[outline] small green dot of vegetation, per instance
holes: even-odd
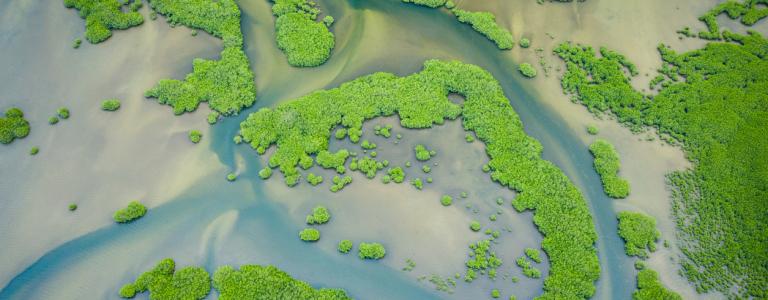
[[[77,210],[78,207],[77,204],[71,203],[70,205],[69,203],[68,209],[69,211],[73,211]]]
[[[231,182],[236,180],[237,179],[237,175],[233,173],[229,173],[226,178],[227,180]]]
[[[451,196],[445,195],[441,197],[441,204],[444,206],[450,206],[452,204],[453,200]]]

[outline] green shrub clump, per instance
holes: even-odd
[[[121,102],[117,99],[109,99],[103,101],[101,106],[102,110],[109,111],[115,111],[119,109],[121,105]]]
[[[260,154],[273,145],[277,145],[277,150],[269,158],[270,165],[287,174],[297,174],[299,158],[328,150],[328,144],[333,130],[339,126],[360,133],[364,121],[397,114],[401,126],[408,128],[427,128],[461,116],[464,129],[472,133],[486,145],[486,151],[489,156],[488,172],[491,179],[517,192],[513,205],[518,210],[533,210],[535,223],[543,236],[542,249],[546,252],[551,264],[549,275],[545,280],[543,297],[588,298],[596,292],[594,284],[600,273],[595,243],[597,237],[588,206],[579,191],[555,165],[541,158],[542,147],[537,141],[526,134],[521,122],[499,84],[490,73],[476,66],[454,61],[428,60],[421,72],[402,77],[387,73],[376,73],[353,80],[333,89],[316,91],[293,101],[283,103],[274,108],[265,108],[253,113],[241,124],[240,133],[245,141]],[[458,93],[466,99],[462,106],[452,103],[447,97],[450,92]]]
[[[562,81],[565,92],[571,94],[575,102],[584,104],[595,114],[609,112],[624,125],[635,131],[653,128],[670,142],[681,145],[694,168],[669,174],[667,178],[672,190],[673,214],[677,224],[680,247],[685,256],[680,260],[682,272],[702,294],[716,289],[731,298],[766,297],[768,265],[764,264],[768,238],[768,218],[764,217],[768,211],[768,192],[765,188],[768,146],[763,133],[768,126],[767,109],[765,105],[768,62],[765,50],[768,41],[758,33],[750,32],[746,35],[723,33],[731,43],[712,42],[700,49],[678,54],[666,46],[659,46],[664,74],[669,83],[654,95],[645,95],[630,85],[626,59],[614,52],[597,56],[592,48],[568,43],[559,46],[555,52],[566,61],[567,69]]]
[[[57,110],[57,116],[61,119],[68,119],[70,115],[70,113],[69,109],[65,107],[62,107]]]
[[[405,179],[405,174],[402,168],[400,167],[396,167],[394,168],[390,168],[387,172],[388,175],[394,183],[402,183]]]
[[[358,256],[362,259],[373,259],[377,260],[383,258],[386,254],[384,246],[379,243],[369,243],[361,242],[358,247]]]
[[[257,299],[312,299],[335,300],[347,300],[351,299],[344,290],[324,288],[316,289],[305,282],[293,278],[288,274],[272,266],[246,265],[240,266],[239,271],[228,265],[219,267],[213,274],[213,286],[219,291],[219,299],[224,300]]]
[[[335,177],[332,180],[333,184],[330,188],[330,191],[335,192],[337,192],[341,190],[347,185],[351,183],[352,183],[352,177],[348,176],[341,177],[337,176],[333,176]]]
[[[329,212],[326,207],[320,206],[318,206],[313,209],[313,213],[307,216],[306,219],[306,223],[312,225],[318,225],[327,223],[330,220],[331,216]]]
[[[414,150],[416,155],[417,160],[422,161],[428,161],[433,156],[435,152],[434,151],[430,151],[424,146],[420,144],[415,146]]]
[[[64,5],[68,8],[74,8],[78,10],[81,18],[85,19],[85,25],[86,27],[85,36],[88,41],[93,44],[99,43],[108,39],[112,34],[111,30],[116,29],[120,30],[125,29],[142,24],[144,20],[141,14],[135,11],[125,12],[121,9],[122,4],[115,0],[64,0]],[[75,42],[75,48],[79,47],[79,43]]]
[[[416,178],[412,180],[411,179],[411,183],[416,189],[421,190],[423,189],[423,180],[422,182],[421,178]]]
[[[445,195],[441,197],[440,201],[443,206],[449,206],[452,204],[453,200],[453,199],[451,196]]]
[[[440,7],[445,5],[446,4],[446,0],[401,0],[405,3],[412,3],[429,7],[434,8]]]
[[[587,132],[591,135],[597,135],[599,133],[599,129],[594,125],[588,125],[587,128]]]
[[[59,118],[55,116],[49,118],[48,122],[50,125],[54,125],[58,123],[59,122]]]
[[[594,157],[594,166],[602,181],[605,193],[612,198],[626,198],[630,192],[630,187],[627,180],[618,176],[620,165],[619,156],[612,144],[602,139],[598,139],[590,145],[589,149]]]
[[[259,177],[262,179],[267,179],[271,177],[272,173],[273,172],[271,168],[267,167],[265,167],[258,172]]]
[[[524,251],[527,257],[537,263],[541,263],[542,261],[539,250],[538,249],[530,248],[526,248]]]
[[[302,230],[301,230],[299,234],[300,239],[304,241],[314,242],[320,239],[320,231],[314,228],[306,228]]]
[[[656,228],[656,222],[654,218],[641,213],[625,211],[618,214],[619,223],[618,228],[619,235],[625,240],[625,250],[627,255],[632,256],[637,256],[643,258],[648,258],[648,249],[652,252],[656,250],[656,243],[662,234]]]
[[[537,76],[537,72],[536,70],[531,64],[527,63],[523,63],[519,65],[518,69],[520,73],[529,78],[533,78]]]
[[[134,298],[137,293],[142,293],[148,291],[150,294],[149,298],[155,300],[162,300],[185,299],[194,300],[203,299],[210,293],[211,283],[208,272],[201,267],[188,266],[176,271],[175,263],[171,258],[166,258],[159,262],[153,269],[142,274],[132,283],[128,283],[121,288],[118,295],[123,298]]]
[[[520,47],[525,48],[529,48],[530,46],[530,40],[526,38],[521,38],[519,42]]]
[[[231,182],[235,181],[237,179],[237,175],[234,173],[228,173],[226,177],[227,180]]]
[[[40,147],[34,146],[30,149],[29,153],[30,155],[34,155],[33,156],[38,154],[39,152],[39,148]]]
[[[524,257],[519,257],[516,261],[516,263],[519,267],[523,269],[523,275],[530,278],[540,278],[541,276],[541,271],[536,268],[532,266],[531,262],[528,260],[523,256]]]
[[[633,294],[633,300],[656,300],[660,299],[667,300],[682,300],[681,296],[673,291],[669,290],[663,286],[659,279],[656,271],[645,268],[638,273],[637,278],[637,289]]]
[[[137,201],[131,201],[128,206],[115,212],[113,216],[114,221],[118,223],[126,223],[131,222],[142,217],[147,213],[147,209],[144,205]]]
[[[290,65],[297,67],[311,67],[318,66],[327,61],[335,44],[334,35],[330,32],[328,27],[333,23],[333,19],[328,16],[321,22],[317,21],[319,11],[314,1],[298,0],[273,0],[272,12],[276,17],[275,25],[277,45],[286,55]]]
[[[29,122],[25,119],[23,112],[19,109],[14,107],[5,111],[5,117],[0,119],[0,143],[5,144],[11,143],[14,139],[18,139],[26,137],[29,134],[30,130]]]
[[[78,204],[72,203],[68,205],[68,209],[69,211],[73,211],[77,210],[78,206],[76,205]]]
[[[496,44],[498,48],[504,50],[511,49],[514,45],[514,40],[510,32],[498,25],[495,20],[495,16],[491,13],[487,12],[475,12],[467,11],[456,8],[452,9],[452,11],[456,16],[460,22],[470,24],[474,30],[484,35]]]
[[[157,98],[158,103],[170,105],[176,115],[196,110],[201,102],[207,102],[212,110],[224,116],[235,115],[255,102],[256,92],[253,73],[250,68],[248,59],[242,49],[243,41],[240,24],[240,11],[234,0],[207,1],[203,0],[152,0],[149,5],[157,12],[166,16],[170,24],[181,24],[191,28],[203,30],[214,36],[223,39],[224,47],[219,61],[200,59],[193,60],[193,72],[183,80],[164,79],[151,89],[145,92],[144,96],[148,98]]]
[[[481,224],[477,221],[472,221],[470,224],[470,228],[471,230],[476,232],[480,230],[482,228]]]
[[[191,142],[195,143],[199,143],[201,140],[203,135],[202,134],[199,130],[191,130],[188,135]]]
[[[73,42],[72,46],[74,49],[78,49],[81,45],[82,44],[82,40],[80,38],[76,38]]]
[[[316,186],[321,183],[322,183],[324,179],[322,176],[316,175],[312,173],[309,173],[307,177],[307,180],[311,185]],[[271,173],[271,168],[270,171]]]
[[[353,247],[353,242],[349,240],[343,240],[338,243],[338,248],[337,246],[338,251],[345,254],[350,252]]]

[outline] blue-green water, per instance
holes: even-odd
[[[327,185],[312,190],[306,183],[292,189],[284,186],[279,175],[264,183],[256,176],[265,159],[246,146],[231,142],[247,114],[322,88],[330,88],[362,75],[383,71],[404,75],[418,71],[426,58],[457,59],[484,67],[498,79],[529,133],[544,145],[544,158],[554,162],[574,181],[589,202],[599,237],[598,248],[602,270],[595,299],[628,299],[634,289],[634,271],[616,231],[614,201],[604,195],[590,155],[577,132],[544,103],[517,71],[512,53],[497,50],[493,44],[444,12],[390,1],[322,0],[319,5],[336,19],[337,46],[327,64],[313,69],[291,69],[274,45],[272,20],[268,1],[242,1],[243,28],[259,94],[257,104],[240,115],[224,120],[206,132],[203,143],[194,147],[185,140],[186,130],[209,126],[204,122],[205,108],[190,116],[174,117],[168,107],[143,99],[140,94],[161,78],[179,78],[190,71],[192,57],[215,58],[221,42],[205,34],[192,38],[184,28],[169,29],[161,19],[127,31],[114,31],[114,37],[100,45],[71,50],[70,41],[81,33],[83,20],[61,6],[29,1],[11,0],[0,4],[0,43],[0,64],[10,67],[0,71],[0,109],[10,105],[22,106],[34,120],[32,136],[2,148],[0,193],[10,197],[0,203],[0,243],[12,249],[0,263],[0,299],[45,299],[116,298],[119,287],[167,256],[175,259],[178,265],[203,265],[210,271],[223,264],[273,264],[316,287],[342,287],[357,299],[485,298],[493,287],[526,300],[540,293],[542,281],[522,278],[514,262],[525,247],[536,247],[542,238],[531,223],[531,212],[516,214],[508,205],[513,193],[495,184],[479,168],[486,159],[482,144],[466,144],[456,121],[432,130],[406,131],[402,146],[378,137],[367,136],[380,145],[379,156],[400,164],[411,156],[412,144],[423,143],[438,150],[438,165],[433,168],[435,183],[418,192],[408,185],[388,186],[356,174],[354,183],[338,194],[327,192]],[[506,262],[500,271],[521,277],[521,282],[481,279],[471,285],[459,282],[454,294],[438,293],[430,283],[417,281],[418,276],[435,274],[445,277],[462,271],[468,244],[484,237],[465,228],[470,219],[486,221],[489,213],[496,210],[495,197],[507,199],[496,228],[512,227],[511,233],[503,234],[497,249]],[[336,253],[335,243],[341,238],[384,242],[389,251],[386,259],[375,263]],[[320,227],[323,237],[317,244],[302,243],[296,236],[310,208],[320,203],[329,207],[334,215],[332,223]],[[149,202],[151,210],[143,219],[128,225],[114,225],[108,220],[113,210],[136,198]],[[95,108],[101,99],[122,96],[125,108],[113,115],[105,116]],[[53,128],[43,123],[58,105],[68,105],[74,117]],[[470,198],[445,209],[436,202],[441,194],[470,191]],[[74,214],[64,211],[69,199],[91,199]],[[31,145],[44,145],[40,157],[30,158],[25,153]],[[418,262],[414,272],[401,272],[406,257]],[[240,175],[237,181],[229,184],[223,178],[231,169]],[[479,209],[477,214],[463,208],[466,202]],[[368,127],[395,120],[373,120]],[[331,173],[314,169],[329,181]],[[73,186],[68,180],[93,183]],[[14,178],[6,169],[23,174]],[[46,15],[42,21],[31,16]]]

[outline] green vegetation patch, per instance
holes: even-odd
[[[115,222],[120,223],[126,223],[131,222],[142,217],[147,213],[147,209],[144,205],[137,201],[131,201],[128,206],[119,210],[114,213],[113,218]]]
[[[62,107],[57,110],[57,116],[61,119],[67,119],[70,117],[70,113],[69,109],[65,107]]]
[[[453,199],[451,196],[445,195],[441,197],[440,201],[443,206],[449,206],[453,203]]]
[[[436,152],[428,150],[424,145],[418,144],[420,145],[416,145],[414,149],[416,157],[418,161],[428,161],[433,156],[437,153]]]
[[[9,144],[15,139],[20,139],[28,136],[30,129],[29,122],[24,117],[23,111],[16,107],[5,110],[5,118],[0,117],[0,143],[5,144]]]
[[[519,257],[516,261],[517,266],[521,268],[522,268],[523,274],[525,276],[531,278],[540,278],[541,276],[541,271],[536,268],[532,266],[531,262],[524,256],[523,257]]]
[[[614,146],[607,141],[602,139],[598,139],[590,145],[589,149],[594,157],[594,166],[602,181],[605,193],[612,198],[626,198],[630,192],[630,187],[628,182],[626,179],[619,177],[618,173],[620,168],[620,163],[618,154],[615,149]]]
[[[358,256],[362,259],[372,259],[377,260],[382,258],[386,255],[386,251],[383,245],[379,243],[369,243],[361,242],[358,247]]]
[[[717,290],[730,297],[768,297],[768,269],[766,251],[768,247],[768,218],[764,218],[768,211],[768,182],[768,140],[764,138],[768,122],[768,88],[768,41],[756,32],[745,35],[725,34],[733,43],[710,43],[701,49],[679,54],[663,45],[659,47],[667,77],[674,75],[677,79],[668,78],[669,83],[654,96],[644,95],[631,87],[627,73],[629,64],[621,55],[596,55],[592,48],[565,43],[554,50],[568,65],[561,84],[566,92],[573,95],[574,102],[585,104],[594,113],[611,112],[618,121],[636,131],[653,126],[666,140],[681,144],[695,168],[668,174],[668,181],[673,190],[673,214],[677,223],[679,246],[685,256],[681,261],[684,275],[693,282],[699,292]]]
[[[463,126],[486,145],[486,151],[490,158],[488,171],[493,180],[518,192],[513,204],[517,210],[534,209],[534,222],[544,237],[542,247],[551,262],[549,275],[544,284],[544,297],[587,298],[595,293],[594,283],[600,274],[595,242],[597,237],[589,210],[580,192],[556,166],[541,158],[542,147],[536,140],[526,135],[522,123],[505,96],[501,87],[491,74],[476,66],[454,61],[428,60],[422,72],[401,78],[389,73],[376,73],[353,80],[334,89],[317,91],[293,101],[282,103],[273,109],[265,108],[252,114],[242,123],[240,132],[244,140],[260,153],[275,144],[277,148],[269,159],[270,164],[285,174],[298,174],[297,166],[301,157],[327,151],[331,132],[339,125],[360,132],[364,121],[397,113],[402,126],[408,128],[425,128],[463,115]],[[460,94],[466,99],[461,108],[446,97],[453,92]]]
[[[167,257],[157,264],[153,269],[142,274],[132,283],[128,283],[120,289],[119,294],[122,298],[134,298],[137,293],[142,293],[148,291],[150,294],[149,298],[155,300],[167,300],[184,299],[195,300],[205,298],[209,293],[211,288],[211,284],[208,272],[204,269],[200,267],[188,266],[176,271],[175,261]]]
[[[306,223],[312,225],[318,225],[327,223],[331,219],[331,215],[327,208],[323,206],[318,206],[313,209],[313,214],[307,215],[306,219]]]
[[[469,259],[465,264],[467,268],[464,279],[465,281],[470,282],[476,279],[478,272],[487,272],[489,278],[494,279],[496,276],[496,269],[502,265],[503,261],[497,257],[495,252],[491,248],[491,239],[486,239],[470,245],[469,247],[472,251]]]
[[[328,27],[333,23],[333,19],[328,16],[321,22],[317,21],[319,11],[315,2],[303,0],[273,0],[272,12],[276,17],[275,25],[277,46],[286,54],[289,64],[298,67],[312,67],[320,65],[327,61],[335,44],[334,35],[330,32]]]
[[[120,100],[116,99],[107,99],[109,100],[104,100],[101,105],[102,110],[107,111],[114,111],[118,110],[121,106],[121,104]]]
[[[337,246],[338,251],[345,254],[350,252],[352,250],[353,246],[353,242],[350,240],[343,240],[338,243],[338,248]]]
[[[416,4],[433,8],[435,8],[443,6],[446,4],[446,0],[401,0],[405,3],[412,3]]]
[[[299,234],[300,239],[304,241],[308,241],[312,242],[317,241],[320,239],[320,231],[314,228],[306,228],[302,230],[301,230]]]
[[[665,287],[662,284],[659,280],[657,272],[653,270],[645,268],[638,273],[637,278],[637,289],[633,294],[633,300],[682,300],[681,296],[673,291],[669,290]]]
[[[199,59],[193,60],[193,72],[183,80],[163,79],[153,88],[145,92],[146,98],[157,98],[158,103],[170,105],[176,115],[196,110],[201,102],[208,102],[209,107],[223,116],[235,115],[255,102],[256,92],[253,73],[250,68],[248,59],[242,49],[243,41],[240,25],[240,11],[234,0],[209,1],[205,0],[153,0],[149,3],[155,11],[166,16],[170,24],[180,24],[193,28],[203,30],[224,41],[224,48],[218,61]]]
[[[526,248],[524,251],[527,257],[531,259],[533,261],[537,263],[541,263],[542,262],[541,255],[538,249],[530,248]]]
[[[195,143],[199,143],[201,141],[203,134],[198,130],[191,130],[188,135],[189,138],[191,142]]]
[[[221,266],[213,274],[213,286],[219,291],[219,299],[224,300],[257,299],[309,299],[342,300],[350,299],[344,290],[323,288],[315,289],[307,283],[293,278],[288,274],[273,266],[243,265],[237,270],[230,266]]]
[[[452,11],[456,16],[460,22],[470,24],[474,30],[484,35],[496,44],[498,48],[504,50],[511,49],[514,45],[514,39],[511,33],[497,24],[494,15],[488,12],[475,12],[467,11],[456,8],[452,9]]]
[[[522,74],[526,77],[531,78],[533,78],[537,76],[537,72],[535,68],[529,63],[521,63],[518,68],[521,74]]]
[[[707,27],[708,31],[702,31],[697,34],[701,39],[718,40],[722,38],[717,17],[724,13],[732,20],[738,20],[744,25],[750,26],[753,25],[768,15],[768,0],[744,0],[740,2],[732,0],[728,0],[719,4],[699,18],[700,21],[704,22]],[[759,4],[763,4],[761,9]],[[690,30],[684,30],[686,33]]]
[[[121,3],[116,0],[64,0],[64,5],[68,8],[74,8],[78,10],[81,18],[85,19],[86,25],[85,37],[90,43],[94,44],[102,42],[111,37],[113,29],[121,30],[142,24],[144,20],[140,13],[133,11],[123,12]],[[75,42],[75,48],[79,47],[80,42]]]
[[[618,214],[618,233],[625,241],[625,250],[627,255],[632,256],[637,256],[643,258],[648,258],[648,249],[653,253],[656,249],[656,243],[662,234],[656,228],[656,221],[653,217],[637,212],[624,211]]]

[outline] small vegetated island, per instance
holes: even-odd
[[[277,46],[285,53],[289,64],[298,67],[311,67],[318,66],[327,61],[335,44],[334,36],[328,28],[334,23],[333,17],[328,15],[324,17],[322,21],[316,21],[320,11],[314,1],[300,0],[273,0],[272,12],[276,17],[275,25]]]
[[[423,71],[402,78],[388,73],[378,73],[361,77],[330,90],[320,90],[273,108],[263,108],[249,116],[241,125],[240,136],[261,155],[274,145],[278,147],[268,159],[269,167],[279,169],[288,185],[298,184],[302,177],[299,167],[306,170],[315,162],[323,166],[321,157],[327,156],[329,141],[334,130],[339,126],[347,132],[352,142],[358,141],[365,120],[397,114],[404,128],[426,128],[462,116],[465,130],[471,131],[484,143],[490,160],[486,168],[494,181],[519,192],[512,205],[519,210],[534,209],[534,221],[544,236],[542,247],[550,259],[551,267],[544,284],[544,298],[588,298],[595,293],[594,282],[598,279],[600,270],[595,246],[596,234],[589,210],[582,195],[557,167],[541,158],[542,146],[523,131],[522,124],[496,80],[487,72],[476,66],[454,61],[426,61]],[[458,93],[466,99],[461,107],[453,103],[446,97],[450,93]],[[347,156],[341,156],[331,167],[343,164]]]
[[[128,204],[128,206],[115,212],[113,218],[115,222],[120,223],[128,223],[133,221],[142,217],[147,213],[147,209],[144,205],[137,201],[133,201]]]
[[[219,267],[214,273],[212,280],[205,268],[194,266],[189,266],[176,270],[175,262],[171,259],[165,259],[160,262],[153,269],[142,274],[133,282],[125,285],[120,289],[119,294],[122,298],[134,298],[138,293],[149,292],[149,298],[155,300],[167,300],[188,299],[193,300],[206,298],[210,292],[212,285],[219,293],[219,299],[227,300],[250,299],[317,299],[340,300],[350,299],[344,290],[323,288],[315,289],[305,282],[292,278],[286,273],[272,266],[244,265],[238,269],[227,265]]]
[[[603,139],[598,139],[590,145],[589,149],[594,157],[594,166],[602,181],[605,193],[612,198],[626,198],[630,192],[630,187],[627,180],[618,176],[620,165],[619,156],[612,144]]]
[[[456,16],[459,22],[471,25],[474,30],[482,34],[495,43],[498,48],[502,50],[507,50],[514,47],[514,39],[511,33],[496,23],[495,15],[489,12],[476,12],[468,11],[457,8],[455,3],[450,0],[402,0],[403,2],[416,4],[433,8],[438,8],[444,6],[452,13]]]
[[[15,108],[10,108],[5,111],[4,117],[0,117],[0,143],[5,144],[10,144],[15,139],[20,139],[29,136],[30,128],[29,122],[24,118],[24,114],[22,110],[14,107]]]
[[[744,35],[724,31],[715,33],[727,42],[712,42],[700,49],[679,54],[663,44],[658,47],[662,61],[659,75],[652,85],[662,85],[657,95],[646,95],[634,89],[629,81],[637,74],[636,67],[623,56],[602,47],[599,57],[591,47],[567,43],[561,44],[555,51],[566,63],[567,69],[562,79],[563,90],[595,114],[610,113],[621,123],[634,131],[654,128],[669,142],[680,144],[695,167],[691,169],[668,174],[668,181],[673,189],[673,215],[677,224],[683,274],[694,284],[699,292],[718,291],[731,298],[763,298],[768,296],[768,267],[765,249],[768,249],[768,200],[768,189],[765,179],[768,172],[768,140],[764,137],[768,124],[768,41],[758,33],[751,31]],[[767,15],[766,9],[754,10],[759,1],[748,0],[740,3],[726,2],[702,18],[712,30],[718,30],[714,16],[726,11],[731,17],[741,16],[744,24],[752,24]]]

